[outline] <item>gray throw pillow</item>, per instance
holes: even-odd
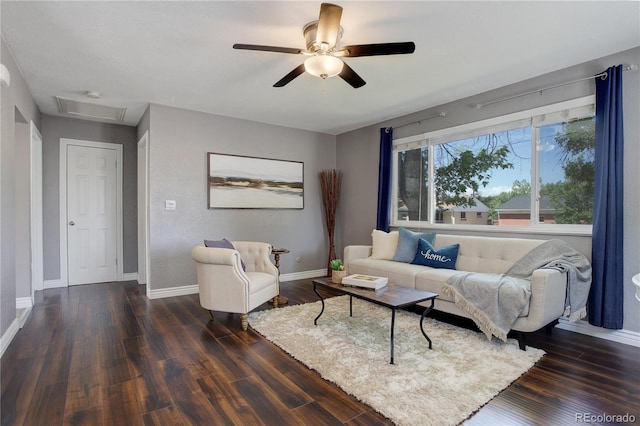
[[[221,239],[223,240],[204,240],[204,243],[205,247],[222,248],[231,249],[235,250],[235,248],[231,242],[225,238]],[[244,271],[246,272],[246,267],[244,263],[241,258],[241,265]]]

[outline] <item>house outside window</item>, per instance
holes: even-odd
[[[481,226],[527,228],[543,226],[549,229],[559,231],[568,227],[578,232],[590,233],[593,214],[593,184],[595,133],[594,96],[571,101],[412,137],[394,140],[393,195],[405,209],[401,213],[397,209],[392,212],[392,225]]]

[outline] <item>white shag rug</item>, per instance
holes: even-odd
[[[544,355],[544,351],[529,347],[524,351],[520,350],[516,341],[511,339],[506,343],[497,340],[489,341],[483,334],[426,318],[424,322],[425,331],[433,342],[433,350],[428,350],[428,343],[420,331],[420,315],[400,310],[396,312],[394,348],[394,365],[390,364],[390,332],[391,310],[353,298],[353,317],[349,317],[349,296],[339,296],[325,300],[325,310],[316,327],[312,321],[321,311],[321,301],[250,313],[249,320],[251,327],[308,367],[317,371],[323,378],[336,384],[398,425],[456,425],[470,416],[529,369]]]

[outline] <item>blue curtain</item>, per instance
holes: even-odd
[[[392,151],[392,128],[380,128],[380,148],[379,163],[378,194],[377,217],[376,229],[389,232],[391,200],[391,173]]]
[[[623,122],[622,99],[622,66],[608,68],[605,77],[596,77],[596,119],[593,234],[592,243],[592,256],[593,278],[589,296],[588,315],[590,324],[610,329],[622,329],[623,325],[623,171]]]

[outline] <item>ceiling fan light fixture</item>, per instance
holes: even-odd
[[[336,76],[341,72],[344,64],[342,60],[336,57],[329,55],[324,55],[320,54],[307,58],[304,62],[305,70],[310,74],[324,79]]]
[[[321,3],[319,19],[308,23],[302,28],[306,44],[306,49],[263,45],[243,44],[233,44],[234,49],[304,55],[309,57],[272,86],[275,87],[283,87],[305,72],[323,79],[338,76],[348,84],[355,89],[363,86],[367,83],[346,63],[342,61],[341,57],[350,57],[410,54],[415,52],[415,42],[397,42],[351,45],[339,47],[338,42],[342,39],[343,29],[340,25],[343,7],[329,3]]]

